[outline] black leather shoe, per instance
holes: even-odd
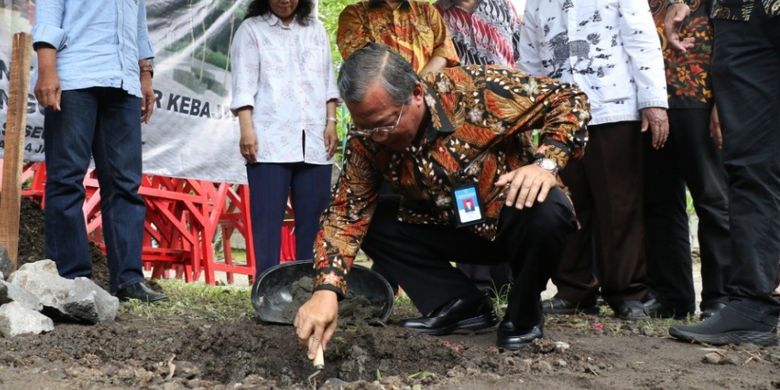
[[[711,317],[716,313],[726,306],[723,302],[713,302],[706,304],[702,304],[702,311],[700,315],[700,321],[704,321]]]
[[[435,310],[428,316],[419,318],[402,320],[400,326],[426,334],[433,335],[445,335],[461,330],[467,330],[474,331],[494,326],[498,322],[497,317],[491,301],[485,295],[479,295],[475,297],[455,299]]]
[[[645,310],[646,314],[653,318],[663,318],[686,319],[688,315],[693,314],[689,311],[683,310],[676,310],[663,304],[656,298],[651,298],[643,303]]]
[[[762,346],[768,346],[777,345],[778,341],[777,332],[777,318],[766,318],[764,322],[752,319],[741,313],[730,303],[706,320],[693,325],[679,325],[669,328],[669,334],[673,337],[680,340],[718,346],[728,344],[743,344],[750,343]]]
[[[595,303],[575,303],[556,296],[555,297],[548,299],[542,301],[542,309],[545,314],[578,314],[576,313],[594,314],[598,314],[598,308]]]
[[[650,319],[650,318],[643,303],[638,300],[626,300],[620,304],[618,308],[615,309],[615,316],[621,319],[631,321]]]
[[[511,321],[505,318],[498,327],[497,334],[497,347],[509,350],[516,350],[528,346],[535,340],[543,337],[543,318],[540,322],[529,329],[516,329]]]
[[[148,287],[145,282],[140,282],[121,289],[116,292],[116,297],[121,301],[126,301],[132,299],[140,300],[148,303],[168,300],[167,296],[161,293],[155,291]]]

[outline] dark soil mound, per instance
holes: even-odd
[[[44,212],[38,203],[26,197],[22,197],[20,213],[20,230],[18,254],[18,266],[25,264],[47,258],[45,252],[45,231]],[[93,265],[92,280],[104,289],[109,290],[109,274],[107,260],[105,256],[99,248],[91,242],[89,250]],[[67,232],[59,232],[62,234],[67,234]]]

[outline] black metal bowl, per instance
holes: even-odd
[[[282,324],[292,324],[297,309],[293,296],[293,283],[304,277],[315,277],[315,272],[312,260],[303,260],[282,263],[268,269],[260,275],[253,285],[251,297],[253,306],[261,321]],[[386,322],[392,312],[394,301],[393,291],[386,279],[377,273],[363,266],[353,265],[347,277],[347,283],[350,294],[367,300],[371,306],[376,308],[376,312],[381,314],[376,317],[375,321]]]

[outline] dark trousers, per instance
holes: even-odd
[[[733,260],[730,280],[727,286],[729,297],[744,303],[744,314],[756,319],[776,322],[780,311],[780,302],[771,297],[780,258],[780,18],[768,18],[760,1],[756,1],[749,23],[714,19],[714,48],[712,74],[714,91],[723,129],[723,159],[729,177],[730,227],[733,249]]]
[[[332,165],[318,165],[301,163],[257,163],[247,165],[247,174],[250,191],[250,206],[257,275],[280,262],[281,232],[288,194],[290,194],[295,217],[296,257],[301,260],[313,259],[313,243],[319,228],[319,217],[328,205],[330,198],[330,185]]]
[[[93,155],[100,188],[103,235],[106,243],[111,289],[116,290],[143,281],[141,262],[141,246],[145,215],[145,205],[138,192],[141,181],[141,99],[116,88],[89,88],[87,89],[63,91],[61,97],[61,112],[47,110],[45,114],[45,155],[47,166],[47,178],[45,192],[45,239],[47,256],[56,262],[60,275],[70,278],[91,276],[92,266],[88,247],[85,222],[82,208],[85,196],[83,181]]]
[[[508,301],[507,317],[518,327],[527,328],[541,321],[540,292],[544,290],[548,279],[557,266],[566,236],[575,229],[576,223],[569,201],[559,189],[553,189],[545,202],[523,210],[504,207],[501,213],[498,233],[494,241],[484,239],[467,229],[436,225],[420,225],[404,223],[397,220],[398,203],[390,199],[381,199],[361,248],[397,282],[409,296],[420,312],[426,315],[453,299],[481,294],[473,282],[449,262],[484,264],[493,264],[509,260],[513,270],[514,282]]]
[[[553,277],[560,297],[569,301],[581,304],[594,304],[597,287],[600,283],[602,296],[615,309],[624,301],[642,299],[646,296],[644,254],[642,248],[644,232],[642,202],[642,136],[639,122],[619,122],[600,125],[589,126],[589,141],[586,153],[581,160],[570,161],[561,173],[562,180],[570,190],[581,229],[569,238],[558,272]],[[598,278],[594,277],[594,269]]]
[[[725,287],[731,261],[727,189],[727,179],[719,151],[709,134],[710,109],[672,109],[668,111],[670,129],[669,139],[664,148],[656,150],[651,147],[651,134],[645,134],[644,145],[644,208],[648,284],[665,306],[680,314],[695,313],[695,295],[692,271],[692,263],[685,187],[687,183],[699,219],[698,230],[702,269],[702,307],[713,303],[726,301]]]

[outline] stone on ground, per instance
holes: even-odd
[[[12,302],[16,302],[28,309],[37,311],[41,311],[43,307],[38,298],[33,294],[20,287],[9,283],[3,280],[0,280],[0,305]]]
[[[76,278],[73,282],[72,287],[63,303],[62,308],[64,312],[75,320],[88,322],[93,324],[110,322],[114,320],[118,312],[119,306],[119,302],[117,298],[111,295],[89,279],[85,278]]]
[[[54,325],[51,319],[36,311],[26,308],[16,301],[0,306],[0,332],[5,337],[11,337],[24,334],[39,334],[43,332],[48,332],[54,330]]]
[[[25,289],[36,296],[44,306],[44,313],[51,313],[54,317],[72,321],[92,323],[102,323],[112,321],[116,316],[119,305],[118,299],[114,297],[87,278],[78,278],[71,280],[59,276],[55,263],[50,260],[43,260],[26,264],[9,277],[12,284]]]
[[[12,271],[12,262],[5,246],[0,244],[0,279],[3,279],[1,275],[9,275]]]

